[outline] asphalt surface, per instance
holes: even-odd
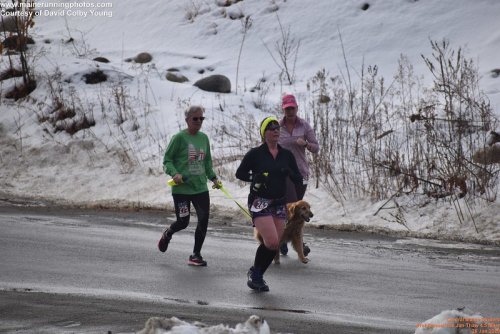
[[[274,333],[414,333],[416,325],[447,309],[464,307],[489,317],[498,317],[500,313],[500,249],[496,247],[410,239],[398,239],[371,235],[311,229],[306,229],[306,241],[311,245],[310,264],[301,264],[292,249],[279,265],[272,265],[265,277],[272,290],[268,293],[255,293],[246,287],[246,272],[252,264],[256,246],[250,226],[224,218],[213,217],[202,254],[209,263],[205,269],[187,266],[187,258],[192,250],[195,216],[189,228],[175,235],[167,252],[163,254],[156,249],[156,244],[163,227],[174,219],[165,212],[142,211],[78,210],[38,206],[0,204],[0,333],[130,333],[142,329],[146,320],[151,316],[177,317],[187,321],[201,321],[210,324],[226,323],[232,325],[245,321],[252,313],[264,317]]]

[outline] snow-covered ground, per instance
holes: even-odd
[[[212,327],[202,323],[189,323],[181,320],[175,317],[167,318],[163,318],[155,317],[148,319],[144,327],[138,334],[209,334],[217,334],[221,333],[228,334],[271,334],[270,328],[266,321],[255,315],[251,315],[244,323],[237,324],[234,328],[221,324]]]
[[[494,0],[392,1],[270,1],[244,0],[226,7],[221,5],[232,1],[198,1],[138,0],[131,2],[89,2],[84,8],[71,1],[56,1],[52,3],[67,6],[52,8],[41,2],[32,32],[36,44],[29,47],[30,62],[37,78],[38,86],[28,99],[16,102],[3,98],[0,105],[0,191],[4,197],[42,198],[68,204],[103,206],[171,207],[170,190],[161,169],[162,155],[170,136],[184,126],[183,111],[188,104],[203,104],[207,110],[207,118],[202,129],[212,139],[214,162],[227,191],[241,203],[245,202],[247,187],[233,178],[236,162],[226,163],[233,155],[236,159],[247,151],[224,133],[233,125],[244,126],[247,137],[258,138],[257,123],[271,112],[278,112],[280,97],[284,92],[295,93],[299,101],[299,115],[306,115],[307,83],[322,67],[330,73],[345,73],[345,60],[353,74],[364,65],[375,64],[382,75],[389,78],[395,74],[398,59],[403,53],[426,84],[432,80],[420,55],[430,53],[430,40],[447,39],[478,64],[481,88],[486,92],[496,113],[500,108],[500,80],[490,72],[499,67],[497,56],[500,52],[500,3]],[[322,187],[309,186],[306,199],[310,201],[316,214],[311,224],[343,229],[463,241],[500,243],[499,200],[489,205],[477,204],[470,210],[464,202],[446,205],[439,202],[405,212],[405,227],[392,217],[389,210],[378,211],[385,203],[359,199],[340,204]],[[92,116],[97,125],[71,136],[39,120],[50,117],[55,99],[65,100],[80,113]],[[295,67],[296,82],[291,86],[279,79],[280,70],[275,60],[278,56],[275,46],[283,36],[279,24],[292,40],[300,41]],[[209,93],[194,87],[193,82],[210,74],[224,74],[232,80],[232,92],[228,94]],[[235,204],[218,190],[211,193],[215,210],[244,221]],[[85,85],[82,75],[101,69],[110,78],[107,82],[95,85]],[[176,84],[165,79],[166,71],[174,68],[191,81]],[[154,57],[150,63],[139,64],[125,60],[147,51]],[[266,77],[265,88],[258,93],[249,90]],[[251,27],[244,33],[243,20],[233,17],[251,17]],[[2,92],[8,90],[18,78],[2,81]],[[94,62],[96,56],[107,58],[111,63]],[[8,65],[8,57],[2,56],[2,69]],[[255,109],[257,99],[266,108]],[[63,80],[57,81],[54,73],[59,73]],[[465,219],[457,218],[461,210]]]
[[[171,334],[175,333],[180,334],[217,334],[221,333],[228,334],[266,334],[270,333],[270,328],[266,321],[259,318],[258,316],[253,315],[244,323],[239,323],[233,328],[221,324],[214,326],[209,326],[198,323],[188,323],[175,317],[169,318],[161,318],[155,317],[148,319],[143,329],[137,334]],[[500,325],[500,318],[485,318],[478,314],[470,314],[470,311],[462,309],[455,309],[453,310],[446,310],[427,320],[417,325],[416,334],[469,334],[480,333],[482,329],[486,333],[495,333]]]
[[[462,47],[466,55],[478,64],[481,88],[490,99],[494,112],[500,116],[500,78],[491,71],[500,68],[500,0],[379,0],[357,1],[327,0],[197,0],[71,1],[51,0],[41,3],[31,34],[36,44],[29,46],[29,61],[37,79],[37,88],[28,98],[16,102],[4,98],[4,93],[20,79],[1,81],[0,120],[0,196],[5,199],[19,197],[52,201],[62,204],[87,206],[172,208],[171,197],[161,166],[164,150],[172,134],[184,127],[183,111],[188,104],[200,104],[206,107],[206,118],[202,130],[208,134],[213,144],[214,164],[226,189],[239,203],[244,203],[248,188],[235,180],[234,173],[238,158],[247,151],[227,135],[232,126],[244,126],[242,136],[258,139],[258,122],[272,112],[277,114],[281,95],[286,92],[295,94],[299,101],[299,116],[307,113],[308,82],[322,67],[332,74],[345,75],[347,62],[355,80],[363,65],[377,65],[380,74],[390,79],[396,72],[401,53],[406,56],[425,85],[430,85],[431,77],[420,55],[430,53],[430,40],[448,39],[453,46]],[[500,202],[498,198],[488,205],[479,203],[470,209],[461,201],[446,205],[437,202],[405,212],[405,226],[392,219],[387,210],[378,211],[385,203],[359,199],[338,203],[322,185],[309,187],[306,197],[316,214],[310,224],[345,230],[358,230],[397,235],[483,243],[500,244]],[[49,116],[58,97],[82,114],[91,115],[97,125],[72,136],[40,120]],[[275,45],[282,37],[282,27],[300,46],[294,65],[296,80],[292,86],[280,79]],[[206,92],[191,85],[197,80],[210,74],[224,74],[232,81],[232,92],[226,95]],[[211,190],[213,212],[243,223],[245,219],[233,201],[217,190]],[[82,76],[98,69],[107,74],[110,80],[96,85],[86,85]],[[173,67],[190,81],[176,84],[164,78]],[[142,52],[149,52],[154,59],[145,65],[125,61]],[[3,55],[0,64],[4,70],[9,64],[8,56]],[[92,61],[97,56],[108,58],[109,64]],[[246,32],[243,24],[248,16],[252,24]],[[261,91],[250,92],[260,81]],[[465,219],[459,219],[457,213],[462,210]],[[264,108],[256,109],[256,101]]]
[[[183,111],[188,104],[203,104],[207,110],[207,118],[202,129],[212,139],[216,168],[227,190],[241,203],[245,202],[247,188],[233,178],[236,163],[224,163],[243,154],[247,151],[225,133],[234,126],[244,127],[245,137],[258,138],[257,125],[264,116],[278,112],[280,97],[284,92],[295,93],[299,101],[299,116],[307,114],[307,84],[322,67],[332,74],[346,74],[346,60],[353,76],[365,65],[375,64],[386,79],[394,76],[401,53],[407,57],[426,85],[432,80],[420,55],[430,53],[430,40],[448,39],[454,47],[462,47],[467,56],[478,64],[481,88],[486,92],[495,112],[500,113],[500,80],[490,72],[499,67],[500,39],[500,2],[493,0],[393,1],[266,1],[244,0],[226,7],[221,5],[232,1],[198,1],[139,0],[131,2],[89,2],[84,8],[71,1],[52,2],[66,7],[47,7],[49,3],[41,3],[31,34],[36,44],[29,47],[30,61],[39,85],[26,101],[15,102],[3,98],[0,105],[0,190],[6,198],[15,196],[46,199],[69,204],[171,208],[170,190],[161,169],[162,155],[170,136],[184,126]],[[469,210],[464,202],[446,205],[439,202],[405,212],[405,227],[392,217],[389,210],[378,211],[385,203],[359,199],[340,204],[322,187],[309,186],[306,199],[310,201],[316,214],[311,224],[343,229],[463,241],[500,243],[499,200],[489,205],[477,204]],[[55,98],[63,101],[95,119],[96,125],[72,136],[38,120],[51,116]],[[300,41],[295,67],[296,82],[291,86],[279,79],[280,70],[275,60],[278,56],[275,46],[283,38],[279,23],[294,41]],[[194,87],[193,82],[210,74],[224,74],[232,81],[232,92],[228,94],[209,93]],[[222,212],[244,221],[234,204],[219,191],[212,191],[214,212]],[[109,76],[108,82],[95,85],[86,85],[81,77],[99,68]],[[191,81],[176,84],[165,79],[166,71],[174,68]],[[142,52],[148,52],[154,57],[150,63],[140,64],[124,61]],[[243,15],[251,19],[251,27],[244,34],[243,19],[232,19]],[[7,91],[18,78],[2,81],[2,92]],[[249,91],[263,78],[267,79],[259,93]],[[98,56],[107,58],[111,63],[101,63],[91,60]],[[8,66],[8,57],[2,56],[2,68]],[[256,109],[255,102],[263,104],[264,108]],[[465,219],[457,218],[461,210]],[[55,73],[63,79],[56,81]]]

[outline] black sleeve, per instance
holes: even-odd
[[[252,160],[253,162],[252,156],[253,150],[250,150],[244,157],[241,162],[239,167],[237,169],[235,176],[239,179],[243,181],[250,182],[252,181],[252,172],[251,174],[252,166]]]

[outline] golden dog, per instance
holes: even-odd
[[[310,261],[304,256],[303,245],[303,230],[305,222],[309,222],[313,215],[309,203],[303,200],[299,200],[299,201],[287,204],[288,215],[287,213],[288,221],[285,227],[283,235],[280,242],[291,242],[294,249],[296,251],[301,262],[306,263]],[[263,243],[262,237],[256,229],[254,229],[255,238],[261,243]],[[274,259],[275,264],[280,264],[280,253],[278,250]]]

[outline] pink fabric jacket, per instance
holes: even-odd
[[[287,131],[284,118],[280,120],[281,131],[280,132],[279,144],[293,153],[300,171],[306,181],[309,177],[309,166],[305,152],[306,148],[297,144],[296,142],[298,138],[302,138],[308,142],[309,144],[308,150],[313,153],[317,153],[319,150],[319,145],[314,130],[304,119],[297,117],[296,124],[291,133]]]

